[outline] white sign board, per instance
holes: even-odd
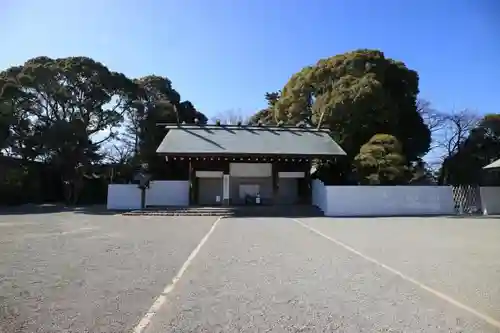
[[[223,174],[223,172],[221,171],[196,171],[196,177],[201,178],[222,178]]]
[[[230,163],[230,175],[234,177],[245,177],[247,178],[251,177],[258,178],[256,177],[263,178],[272,177],[272,164],[268,163]]]
[[[279,178],[303,178],[305,177],[305,173],[303,172],[279,172],[278,175]]]
[[[224,174],[223,177],[223,198],[224,200],[229,199],[230,195],[230,176],[226,174]]]

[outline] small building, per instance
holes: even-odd
[[[189,186],[189,205],[243,205],[247,204],[278,205],[311,204],[311,186],[310,175],[313,159],[331,160],[346,153],[331,137],[328,130],[301,126],[271,126],[167,124],[168,132],[158,148],[157,153],[164,156],[167,161],[187,161]]]

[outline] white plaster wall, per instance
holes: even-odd
[[[394,216],[417,215],[448,215],[455,214],[452,188],[447,186],[325,186],[321,187],[322,184],[313,184],[313,202],[324,211],[326,216]]]
[[[328,202],[327,198],[326,187],[323,182],[317,179],[316,179],[312,181],[312,204],[317,206],[318,207],[326,214],[328,210],[327,203]]]
[[[189,206],[189,181],[162,181],[158,180],[156,181],[151,181],[149,188],[146,192],[146,206]]]
[[[141,191],[136,184],[108,184],[107,205],[107,209],[113,210],[114,209],[120,210],[137,209],[141,209]]]
[[[484,215],[500,214],[500,187],[480,187],[480,193],[483,212]]]

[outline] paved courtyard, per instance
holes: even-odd
[[[0,214],[0,332],[145,332],[417,332],[500,332],[500,219],[472,218],[380,218],[358,219],[306,218],[233,218],[220,220],[216,217],[127,217],[86,212],[41,212],[37,214]]]

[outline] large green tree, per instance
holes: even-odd
[[[316,65],[306,67],[292,76],[282,90],[281,96],[273,108],[274,118],[294,124],[309,116],[314,124],[329,127],[333,134],[352,159],[358,153],[361,146],[377,133],[385,133],[395,136],[401,142],[403,153],[408,162],[416,161],[428,151],[431,142],[430,131],[417,111],[418,73],[406,67],[404,63],[388,58],[379,50],[357,50],[318,61]]]
[[[120,125],[123,115],[129,107],[130,95],[135,92],[134,83],[122,74],[110,71],[105,65],[86,57],[73,57],[54,59],[47,57],[39,57],[28,60],[21,66],[12,67],[0,73],[0,89],[3,93],[2,99],[14,107],[15,121],[10,130],[10,151],[23,158],[32,160],[39,159],[47,161],[56,167],[61,178],[68,201],[76,202],[82,185],[83,170],[87,170],[89,166],[100,159],[98,152],[100,144],[114,137],[114,130]]]

